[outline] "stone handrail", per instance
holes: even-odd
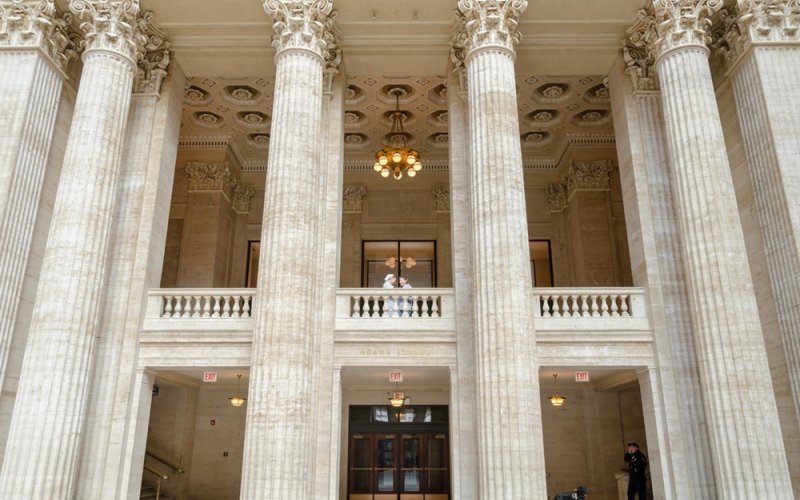
[[[627,287],[625,288],[534,288],[534,317],[549,318],[625,317],[634,318],[646,318],[648,313],[645,307],[645,300],[644,289]]]
[[[363,288],[341,288],[337,290],[336,318],[403,318],[407,319],[418,318],[453,318],[455,314],[455,306],[452,288],[423,288],[401,289]]]
[[[202,289],[181,288],[177,289],[152,289],[148,291],[147,318],[155,319],[194,318],[221,318],[242,319],[251,318],[252,304],[256,292],[256,288],[230,289]]]

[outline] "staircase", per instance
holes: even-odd
[[[157,496],[155,487],[153,486],[143,484],[141,488],[140,496],[140,500],[156,500]],[[158,500],[175,500],[175,497],[166,494],[162,492],[158,497]]]

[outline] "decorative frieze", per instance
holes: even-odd
[[[520,34],[517,29],[518,21],[522,13],[527,7],[527,0],[459,0],[455,13],[463,27],[464,35],[458,35],[458,42],[463,45],[466,54],[476,49],[484,47],[493,47],[504,48],[513,54],[520,39]]]
[[[362,211],[363,201],[366,195],[367,191],[366,187],[362,185],[345,185],[343,192],[343,213],[361,213]]]
[[[450,211],[450,197],[449,186],[445,185],[434,185],[431,190],[433,195],[436,207],[437,212],[442,213]]]
[[[138,23],[137,19],[140,9],[138,0],[70,0],[69,7],[70,11],[81,21],[80,28],[84,33],[82,44],[83,50],[104,50],[113,52],[121,55],[133,62],[138,59],[148,41],[144,33],[137,30]]]
[[[652,55],[657,59],[672,50],[683,47],[693,46],[705,49],[711,40],[708,30],[711,24],[709,17],[715,13],[722,7],[724,0],[653,0],[656,33],[657,37],[652,41]]]
[[[66,13],[59,17],[56,11],[54,0],[0,0],[0,47],[6,46],[13,47],[39,47],[56,66],[64,73],[68,64],[77,54],[68,34],[68,28],[72,18],[71,14]]]
[[[303,49],[308,50],[320,56],[326,61],[338,61],[341,55],[330,55],[328,51],[339,52],[339,46],[336,35],[331,28],[335,13],[332,0],[264,0],[263,5],[265,12],[275,20],[273,26],[275,33],[272,40],[272,45],[278,52],[289,49]]]
[[[137,62],[137,72],[134,82],[133,92],[141,94],[153,93],[159,94],[162,80],[167,74],[167,67],[170,61],[170,48],[171,44],[166,38],[166,34],[155,25],[153,12],[147,11],[137,21],[137,32],[144,36],[146,40],[143,56]]]

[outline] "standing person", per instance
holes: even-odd
[[[397,306],[397,301],[390,297],[385,301],[384,312],[384,317],[398,317]],[[391,273],[386,275],[384,279],[383,288],[387,288],[391,289],[395,288],[396,277]]]
[[[409,299],[404,301],[400,300],[398,304],[400,309],[400,316],[406,315],[410,317],[413,313],[413,300]],[[406,276],[399,276],[399,288],[406,289],[412,288]]]
[[[628,500],[633,500],[638,492],[638,500],[646,500],[646,483],[645,470],[648,464],[647,458],[639,449],[638,443],[630,442],[628,445],[628,452],[625,453],[624,460],[628,463],[629,479],[629,483],[627,492]]]

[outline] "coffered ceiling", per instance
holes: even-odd
[[[384,145],[391,123],[388,115],[395,102],[388,93],[391,88],[403,89],[400,106],[406,118],[405,127],[428,163],[447,162],[448,122],[445,81],[449,59],[449,42],[453,28],[455,0],[334,0],[342,44],[342,69],[347,79],[345,114],[345,162],[351,165],[371,163],[374,151]],[[522,38],[516,58],[518,102],[523,156],[529,169],[550,169],[569,146],[609,145],[613,141],[608,91],[602,82],[619,50],[620,42],[645,0],[605,0],[599,3],[582,0],[530,0],[519,25]],[[228,139],[246,170],[261,171],[265,167],[269,144],[274,76],[274,50],[270,46],[271,23],[259,0],[141,0],[142,8],[155,11],[157,20],[173,42],[174,59],[189,77],[181,133],[184,146]]]

